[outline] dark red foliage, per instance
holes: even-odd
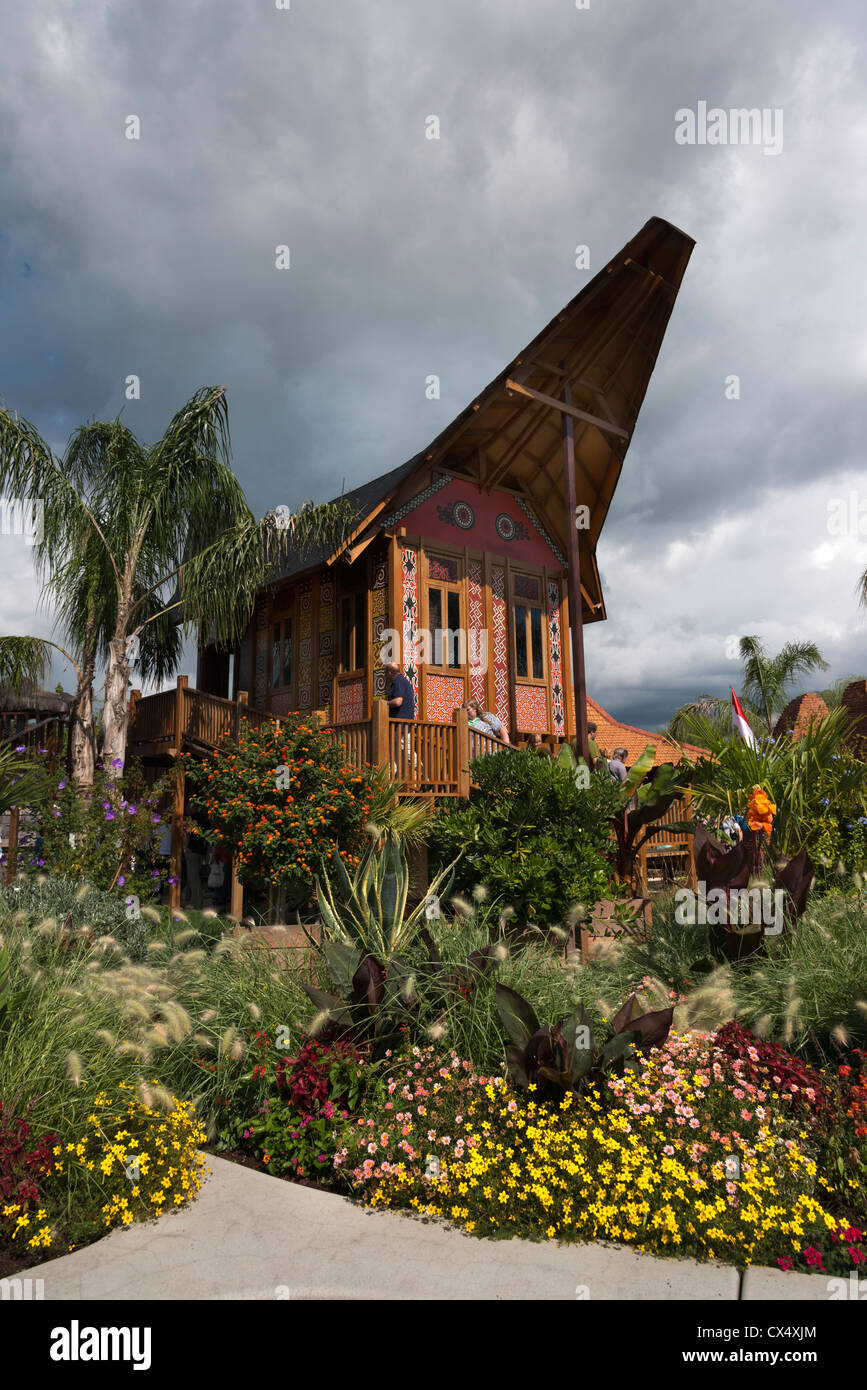
[[[55,1162],[52,1148],[58,1142],[55,1134],[47,1134],[35,1141],[30,1138],[31,1127],[25,1119],[9,1114],[0,1101],[0,1201],[38,1204],[40,1200],[37,1178],[53,1173]]]
[[[344,1060],[361,1061],[361,1055],[354,1047],[343,1042],[326,1043],[312,1038],[304,1043],[295,1057],[282,1058],[277,1061],[275,1076],[278,1091],[283,1099],[295,1109],[304,1114],[316,1113],[329,1098],[331,1070],[335,1063]]]
[[[764,1091],[790,1095],[793,1103],[806,1105],[814,1112],[827,1110],[829,1103],[829,1096],[825,1084],[817,1071],[779,1045],[761,1040],[748,1029],[735,1022],[730,1022],[717,1032],[714,1042],[731,1061],[739,1064],[735,1072],[741,1079]],[[809,1088],[813,1096],[805,1094]]]
[[[851,1063],[838,1067],[835,1082],[835,1087],[843,1113],[855,1122],[855,1138],[859,1140],[867,1138],[867,1053],[855,1048],[851,1054]]]

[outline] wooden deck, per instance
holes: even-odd
[[[366,765],[386,767],[401,786],[400,794],[467,798],[471,792],[470,761],[484,754],[508,754],[510,746],[469,728],[466,710],[456,710],[452,724],[390,719],[387,705],[380,699],[374,702],[372,719],[323,727],[341,746],[348,762],[358,768]],[[137,691],[132,694],[128,741],[129,753],[146,759],[173,760],[183,751],[206,754],[225,736],[237,738],[244,724],[255,729],[271,721],[286,722],[285,718],[250,706],[243,691],[234,702],[190,687],[185,677],[179,677],[176,688],[143,698]],[[666,825],[689,817],[688,805],[676,802],[640,851],[636,867],[639,886],[644,893],[665,885],[672,876],[688,876],[692,871],[691,834],[681,831],[667,831]],[[175,876],[180,880],[183,795],[182,778],[177,790],[173,820],[173,860]],[[241,888],[233,873],[232,911],[240,915]],[[179,906],[179,888],[173,891],[174,905]]]
[[[498,739],[469,729],[466,710],[457,710],[453,724],[390,719],[385,701],[375,701],[373,719],[324,727],[343,748],[347,761],[357,767],[368,765],[388,767],[407,795],[425,793],[440,796],[466,797],[471,790],[469,762],[482,754],[509,751]],[[285,722],[285,718],[250,706],[243,691],[235,702],[190,687],[182,676],[175,689],[144,697],[133,691],[128,741],[131,754],[148,759],[174,759],[183,751],[207,753],[225,736],[237,738],[243,723],[255,729],[271,721]]]

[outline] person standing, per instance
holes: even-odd
[[[625,765],[625,759],[628,755],[627,750],[621,747],[614,749],[613,757],[609,760],[607,765],[612,782],[624,782],[627,778],[627,769]]]
[[[396,662],[390,661],[385,665],[387,684],[387,701],[389,708],[389,717],[402,720],[415,720],[415,694],[412,684],[402,672]]]

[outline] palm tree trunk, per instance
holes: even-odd
[[[70,713],[71,775],[78,786],[90,786],[94,783],[95,744],[93,720],[93,698],[92,685],[95,663],[94,646],[90,646],[84,655],[76,695]]]
[[[107,774],[112,777],[120,771],[125,760],[128,712],[127,693],[129,678],[129,667],[126,656],[126,636],[115,636],[109,644],[109,659],[105,684],[105,700],[102,715],[102,757]],[[119,762],[121,767],[113,766]]]
[[[127,695],[130,672],[130,666],[127,651],[127,632],[131,602],[132,578],[128,571],[124,576],[119,598],[114,635],[109,644],[109,657],[105,685],[105,697],[102,719],[103,744],[102,748],[103,762],[108,777],[114,777],[120,773],[125,762],[128,715]]]

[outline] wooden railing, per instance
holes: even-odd
[[[457,739],[458,729],[456,725],[422,721],[391,720],[389,731],[389,760],[394,775],[401,780],[409,791],[425,790],[439,796],[461,794],[461,779],[457,753]],[[468,792],[468,772],[466,778]]]
[[[469,751],[471,760],[483,755],[507,751],[510,747],[495,736],[491,735],[469,728]]]
[[[371,719],[328,726],[351,764],[383,766],[412,793],[424,792],[439,796],[468,796],[470,791],[469,762],[475,757],[504,751],[508,746],[492,736],[469,729],[466,710],[457,710],[451,724],[390,719],[386,701],[374,700]],[[190,687],[185,677],[178,677],[177,688],[146,697],[132,692],[129,740],[131,753],[140,749],[177,756],[185,741],[201,748],[214,748],[225,734],[236,737],[244,720],[254,729],[281,717],[249,706],[245,691],[234,702]]]
[[[686,878],[691,884],[694,877],[693,847],[693,834],[687,830],[669,830],[665,827],[692,819],[691,799],[688,791],[683,797],[675,801],[659,820],[659,829],[653,831],[642,844],[636,859],[636,868],[644,893],[648,891],[648,861],[654,862],[664,873],[668,870]]]
[[[371,763],[372,731],[372,721],[358,721],[334,726],[334,737],[341,747],[348,762],[357,767]]]
[[[174,734],[175,722],[176,691],[168,690],[142,698],[133,693],[131,701],[130,738],[131,744],[171,742]]]

